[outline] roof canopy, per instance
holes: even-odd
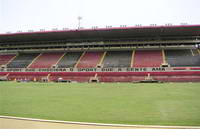
[[[67,41],[92,41],[96,40],[97,41],[101,41],[117,39],[131,39],[138,38],[159,37],[175,37],[196,36],[200,36],[200,25],[185,25],[181,26],[149,26],[133,27],[113,28],[109,28],[89,29],[78,29],[74,30],[56,31],[35,32],[17,33],[4,34],[0,34],[0,43],[19,42],[24,42],[43,41],[62,41],[60,40]]]

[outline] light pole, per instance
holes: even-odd
[[[76,19],[78,19],[78,29],[80,29],[81,25],[82,16],[81,18],[80,16]]]

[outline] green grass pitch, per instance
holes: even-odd
[[[6,82],[0,82],[0,115],[16,116],[21,117],[35,118],[57,120],[75,121],[84,122],[106,123],[129,124],[161,125],[200,125],[200,83],[174,83],[152,84],[114,83],[95,84],[83,83],[70,84],[66,83],[28,83]]]

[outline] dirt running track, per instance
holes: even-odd
[[[57,121],[57,122],[41,120],[33,120],[17,118],[4,118],[0,117],[0,129],[175,129],[179,128],[180,129],[190,129],[188,128],[200,129],[200,128],[196,127],[162,127],[164,126],[160,127],[156,126],[154,127],[142,126],[138,126],[138,127],[133,125],[132,127],[130,126],[125,126],[107,125],[101,125],[89,124],[73,123],[61,122]]]

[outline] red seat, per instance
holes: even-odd
[[[133,67],[160,67],[160,66],[163,62],[162,51],[160,50],[137,50],[136,52],[135,50],[135,55],[133,61],[134,59],[133,63]]]
[[[77,68],[92,68],[96,67],[100,60],[103,54],[103,52],[86,52],[82,58],[81,59],[77,66]]]
[[[15,55],[0,55],[0,65],[4,65],[8,63]]]
[[[38,57],[29,67],[30,68],[50,68],[57,63],[60,58],[64,53],[44,53]]]

